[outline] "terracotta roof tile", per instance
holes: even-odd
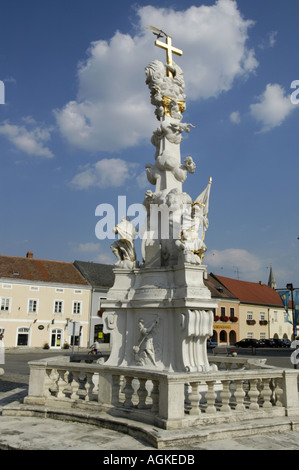
[[[45,282],[80,285],[90,285],[87,281],[70,262],[64,262],[21,257],[17,257],[0,255],[0,278],[16,279],[40,282]]]
[[[204,280],[204,284],[209,288],[212,297],[215,298],[232,299],[237,300],[237,299],[234,294],[233,294],[220,282],[208,273],[208,278]]]
[[[275,290],[266,285],[262,283],[256,283],[229,278],[212,274],[212,276],[222,283],[227,289],[243,303],[265,305],[280,307],[284,306],[283,305],[280,296]]]

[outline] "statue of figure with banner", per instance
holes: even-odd
[[[182,216],[182,225],[181,238],[175,242],[183,257],[182,261],[194,264],[202,264],[202,261],[207,248],[204,242],[205,233],[209,226],[209,222],[207,217],[209,205],[209,196],[212,179],[210,178],[208,185],[206,188],[191,205],[186,206]]]

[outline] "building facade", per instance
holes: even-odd
[[[25,257],[0,256],[0,333],[4,332],[4,347],[46,347],[58,349],[75,344],[81,347],[87,347],[96,342],[109,342],[109,335],[104,335],[101,304],[114,282],[113,266],[104,264],[79,261],[72,263],[35,259],[29,251]],[[274,288],[261,283],[253,283],[209,274],[205,282],[218,306],[214,314],[213,339],[220,344],[231,345],[244,338],[269,339],[267,338],[293,339],[293,329],[279,295]],[[71,326],[75,323],[79,324],[79,333],[73,337]]]
[[[279,294],[272,288],[262,282],[256,283],[238,280],[211,274],[216,279],[234,295],[239,301],[239,335],[240,339],[246,338],[265,339],[274,338],[285,339],[283,338],[292,339],[292,325],[287,322],[287,315]]]
[[[213,340],[218,342],[218,344],[227,345],[232,345],[239,340],[239,300],[221,283],[212,275],[208,275],[207,280],[204,281],[211,293],[212,298],[218,303],[218,306],[214,316],[213,331]]]
[[[29,251],[25,257],[0,256],[0,329],[5,331],[3,340],[5,347],[46,347],[57,349],[65,347],[74,343],[83,347],[87,346],[89,334],[89,318],[91,294],[91,288],[89,284],[71,263],[34,259],[33,254]],[[71,322],[80,323],[80,334],[73,338],[69,327]]]
[[[103,333],[103,327],[101,302],[107,298],[107,291],[114,285],[114,279],[113,266],[97,263],[81,261],[75,260],[74,265],[91,286],[91,301],[90,318],[89,345],[92,345],[95,341],[109,343],[111,335]]]

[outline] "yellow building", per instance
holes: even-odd
[[[46,260],[34,259],[32,252],[28,252],[26,257],[0,256],[0,330],[4,330],[4,336],[3,340],[5,347],[43,347],[47,345],[51,348],[62,348],[68,345],[77,344],[85,348],[88,344],[91,289],[89,284],[71,263]],[[80,333],[73,339],[72,335],[71,322],[79,323]]]
[[[217,280],[216,276],[212,275],[208,275],[207,280],[204,281],[211,293],[212,298],[217,301],[218,306],[214,315],[213,332],[213,340],[217,341],[219,345],[233,345],[240,339],[239,332],[239,306],[240,302],[222,283]]]
[[[220,276],[213,276],[225,287],[240,301],[239,308],[239,334],[240,340],[244,338],[266,339],[273,338],[286,339],[291,339],[292,333],[292,325],[286,321],[286,312],[280,297],[277,291],[269,286],[261,282],[257,283],[237,280]]]

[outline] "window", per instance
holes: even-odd
[[[247,314],[247,320],[253,320],[253,312],[248,311]]]
[[[265,313],[264,312],[260,312],[260,320],[263,321],[265,320]]]
[[[2,297],[1,300],[1,304],[0,309],[1,311],[5,311],[9,312],[10,310],[10,303],[11,299],[9,298]]]
[[[55,291],[57,293],[64,293],[64,289],[62,288],[56,288]]]
[[[29,335],[30,329],[26,327],[19,327],[17,331],[17,346],[28,346],[29,344]]]
[[[225,316],[226,312],[226,308],[225,307],[221,307],[221,317]]]
[[[38,300],[34,299],[29,299],[28,306],[28,313],[37,313]]]
[[[82,290],[75,289],[74,292],[76,294],[82,294]]]
[[[54,302],[54,313],[63,313],[63,301],[58,300]]]
[[[234,307],[230,307],[230,318],[233,318],[235,315],[235,308]]]
[[[83,302],[79,301],[74,301],[73,304],[73,314],[79,314],[83,313],[81,311],[81,303]]]
[[[254,338],[253,332],[248,332],[247,334],[247,338],[252,339]]]
[[[266,333],[262,333],[261,331],[260,335],[260,339],[262,340],[266,339]]]

